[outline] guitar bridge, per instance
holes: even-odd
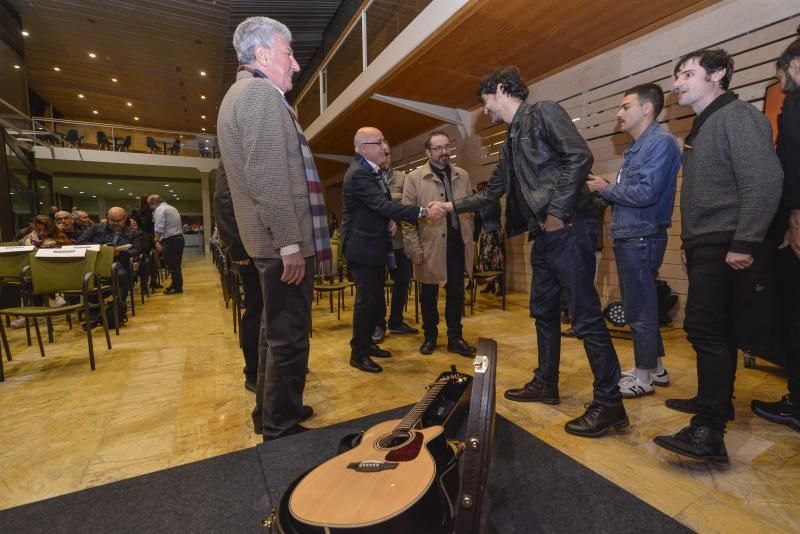
[[[386,470],[396,469],[398,465],[398,462],[374,461],[364,461],[360,462],[353,462],[348,464],[347,468],[352,469],[358,472],[378,472]]]

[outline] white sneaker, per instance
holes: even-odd
[[[654,388],[652,380],[648,385],[640,381],[637,377],[630,375],[624,375],[619,382],[619,387],[623,398],[635,398],[654,393]]]
[[[16,319],[11,321],[10,326],[11,324],[11,327],[16,329],[25,327],[25,318],[18,318]]]
[[[665,368],[661,373],[657,374],[655,373],[651,373],[651,377],[655,386],[668,386],[670,382],[670,378],[668,373]]]

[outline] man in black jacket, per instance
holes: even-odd
[[[779,56],[776,66],[779,79],[785,96],[778,124],[777,153],[784,172],[783,193],[779,207],[769,232],[769,238],[780,244],[775,261],[775,269],[780,305],[779,325],[783,352],[786,360],[789,393],[776,402],[753,400],[751,404],[752,411],[758,416],[775,423],[784,424],[800,433],[800,38],[798,38]]]
[[[397,225],[392,219],[414,223],[421,217],[427,216],[427,209],[413,206],[404,206],[391,200],[389,190],[380,173],[380,167],[385,158],[383,147],[385,141],[381,132],[377,128],[365,127],[358,130],[354,140],[356,155],[344,177],[343,190],[343,201],[342,250],[348,262],[348,267],[356,287],[356,298],[354,307],[350,365],[364,372],[377,373],[382,371],[382,367],[373,361],[370,356],[389,358],[391,354],[373,344],[371,338],[378,320],[382,320],[381,310],[386,267],[395,268],[395,262],[392,238],[397,230]]]
[[[521,388],[505,391],[507,400],[559,404],[558,381],[561,337],[560,326],[560,295],[564,294],[575,334],[582,340],[594,375],[594,398],[583,415],[567,423],[564,430],[575,435],[590,437],[604,435],[611,427],[622,428],[629,424],[618,386],[621,374],[620,365],[601,312],[599,297],[594,286],[595,250],[599,230],[590,194],[584,185],[594,158],[567,113],[555,102],[543,101],[532,105],[527,103],[528,89],[516,67],[504,67],[489,74],[482,81],[478,93],[485,112],[496,122],[504,122],[509,125],[498,163],[485,189],[471,197],[450,203],[432,203],[429,207],[432,217],[444,210],[458,213],[478,210],[506,194],[506,232],[509,237],[528,231],[530,238],[536,241],[531,257],[533,276],[531,291],[531,313],[536,319],[539,365],[532,380]]]

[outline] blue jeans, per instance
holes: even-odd
[[[577,215],[564,229],[538,234],[531,255],[532,274],[531,313],[536,323],[539,365],[535,372],[536,376],[545,383],[557,384],[560,359],[561,331],[560,322],[560,300],[562,291],[572,319],[572,326],[577,338],[582,339],[594,377],[594,402],[605,405],[615,405],[622,402],[618,386],[621,372],[620,365],[601,311],[599,298],[594,284],[595,266],[595,251],[599,230],[597,220],[583,215]]]
[[[636,368],[645,369],[657,368],[657,358],[665,355],[659,327],[658,306],[656,287],[656,278],[663,259],[667,241],[667,235],[663,232],[652,236],[614,240],[614,249],[622,295],[622,300],[626,323],[631,327]]]

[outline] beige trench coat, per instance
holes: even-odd
[[[410,260],[421,253],[425,256],[422,265],[414,265],[414,273],[417,280],[422,283],[433,284],[443,284],[447,282],[446,256],[446,226],[448,217],[437,220],[426,218],[419,219],[415,226],[404,222],[402,226],[405,253]],[[409,173],[406,177],[403,190],[402,204],[426,207],[430,201],[445,201],[444,183],[433,173],[429,163]],[[467,272],[472,275],[474,249],[473,240],[473,213],[459,214],[461,236],[465,244],[465,264]],[[472,187],[468,173],[462,168],[452,166],[451,183],[455,200],[472,196]]]

